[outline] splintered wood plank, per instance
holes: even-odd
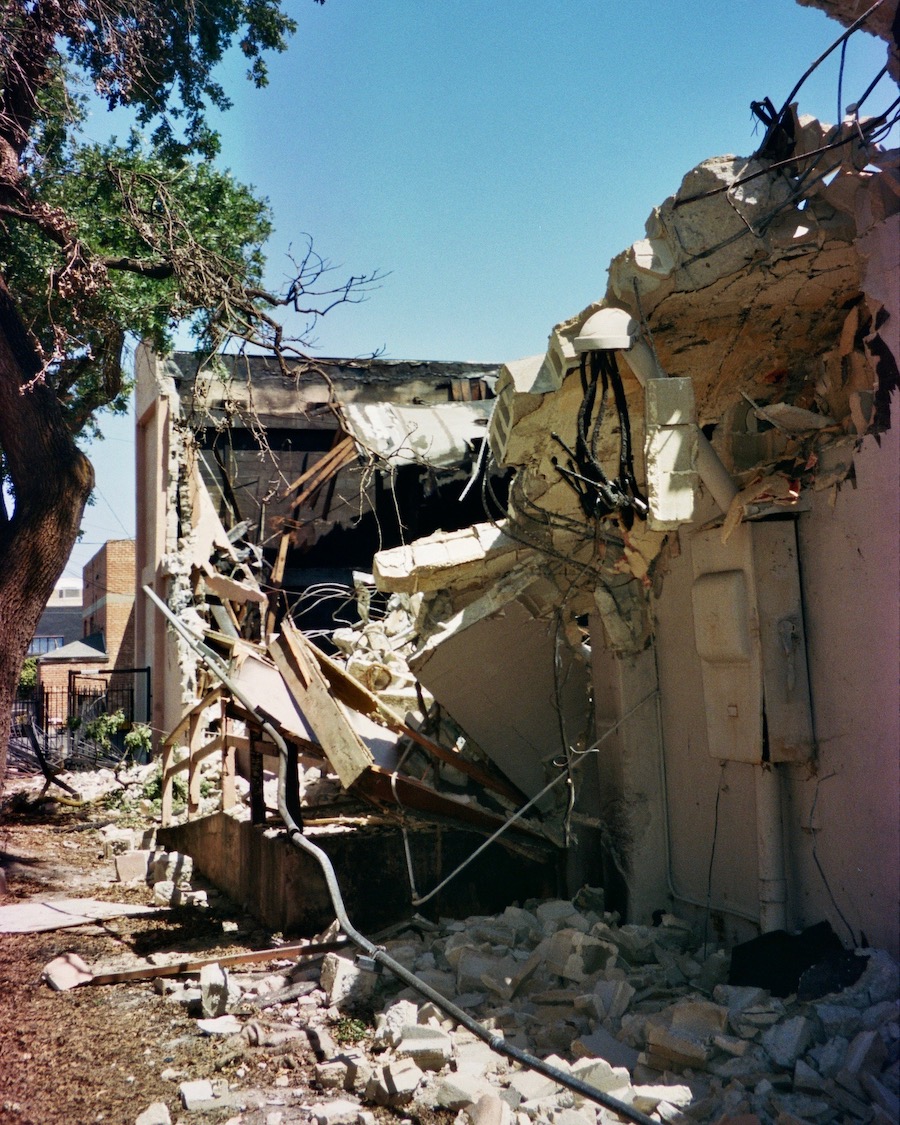
[[[285,620],[282,625],[282,632],[270,642],[268,649],[293,699],[316,736],[322,750],[344,787],[349,788],[372,764],[374,760],[371,752],[357,735],[330,689],[315,660],[309,652],[308,643],[298,630]]]
[[[320,477],[327,478],[335,463],[342,464],[351,456],[355,456],[355,450],[352,438],[347,436],[336,444],[289,485],[282,494],[282,498],[286,498],[303,485],[310,481]]]
[[[381,723],[390,731],[409,738],[434,757],[471,777],[477,783],[519,805],[525,804],[528,799],[522,791],[505,778],[494,775],[478,765],[463,758],[459,752],[445,747],[410,727],[379,698],[351,676],[343,667],[318,649],[313,649],[312,654],[329,684],[333,695],[348,707]]]

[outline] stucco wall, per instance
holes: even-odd
[[[783,819],[787,846],[788,922],[793,928],[827,918],[846,942],[852,933],[897,954],[900,871],[900,763],[900,692],[898,688],[900,536],[900,430],[896,423],[879,444],[868,437],[857,461],[857,488],[845,483],[839,493],[813,493],[810,511],[799,517],[798,532],[817,757],[812,765],[779,766],[784,782]],[[700,664],[693,641],[691,535],[681,532],[681,555],[673,562],[656,605],[656,644],[671,856],[671,887],[702,910],[709,887],[714,929],[724,923],[726,937],[747,936],[742,914],[752,919],[758,911],[754,766],[733,762],[723,765],[708,753]]]

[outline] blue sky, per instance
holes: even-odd
[[[767,96],[779,107],[803,71],[843,30],[821,12],[784,0],[493,0],[326,0],[287,0],[300,27],[287,53],[270,60],[270,86],[257,92],[244,81],[240,56],[229,57],[221,75],[235,106],[215,122],[223,135],[222,165],[267,197],[275,215],[275,234],[269,246],[269,281],[276,287],[288,272],[287,250],[301,250],[309,233],[318,252],[335,264],[334,279],[378,269],[387,275],[363,304],[335,308],[316,330],[317,355],[356,356],[382,349],[388,358],[502,361],[541,352],[552,326],[604,294],[609,259],[643,234],[644,221],[698,161],[722,153],[750,154],[759,141],[749,103]],[[98,472],[99,496],[85,518],[85,534],[65,573],[75,576],[103,540],[134,533],[130,420],[106,424],[107,439],[88,450]],[[884,45],[859,33],[847,45],[842,104],[853,102],[884,62]],[[838,112],[839,51],[799,91],[800,110],[833,122]],[[885,82],[870,102],[875,113],[890,99]],[[91,131],[102,133],[102,113]]]

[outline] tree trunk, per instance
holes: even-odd
[[[0,446],[13,496],[0,498],[0,792],[5,778],[10,725],[20,670],[40,616],[77,538],[84,507],[95,481],[91,464],[75,444],[54,391],[40,380],[41,358],[22,323],[5,283],[0,277]]]

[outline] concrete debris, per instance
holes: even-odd
[[[68,952],[54,959],[46,965],[42,973],[42,977],[53,990],[60,991],[66,991],[93,979],[93,975],[89,967],[77,953]]]
[[[204,1080],[199,1080],[182,1082],[179,1086],[179,1092],[184,1108],[190,1112],[205,1112],[222,1109],[235,1104],[235,1100],[229,1092],[228,1083],[225,1079]]]
[[[229,990],[228,985],[228,973],[216,962],[200,969],[201,1002],[203,1014],[206,1019],[214,1019],[225,1014],[228,1009]]]
[[[154,1102],[143,1111],[135,1120],[134,1125],[171,1125],[171,1116],[165,1103],[161,1102]]]
[[[852,986],[813,1001],[774,997],[761,987],[725,984],[709,967],[727,963],[724,951],[703,947],[686,922],[666,915],[657,926],[619,925],[618,915],[603,911],[603,897],[581,895],[571,900],[528,901],[499,914],[412,928],[385,941],[384,948],[417,975],[440,974],[448,997],[496,1035],[665,1125],[699,1125],[751,1116],[760,1125],[792,1125],[797,1122],[879,1125],[895,1119],[900,1093],[900,1006],[897,965],[884,951],[866,950],[865,970]],[[612,1119],[582,1095],[512,1061],[387,973],[372,974],[348,957],[329,951],[321,961],[301,969],[287,957],[276,972],[241,975],[213,962],[178,981],[158,977],[152,985],[196,1016],[198,1034],[228,1037],[228,1047],[250,1058],[257,1047],[316,1054],[315,1082],[324,1099],[303,1109],[310,1119],[330,1125],[355,1125],[366,1120],[366,1106],[451,1110],[465,1115],[464,1125],[597,1125]],[[194,1081],[173,1072],[185,1112],[201,1113],[238,1108],[255,1097],[238,1082]],[[374,1030],[353,1046],[341,1046],[337,1029],[351,1018],[371,1022]],[[147,1125],[168,1120],[155,1105],[137,1119]],[[70,953],[62,969],[91,975]],[[171,859],[147,870],[171,873]]]

